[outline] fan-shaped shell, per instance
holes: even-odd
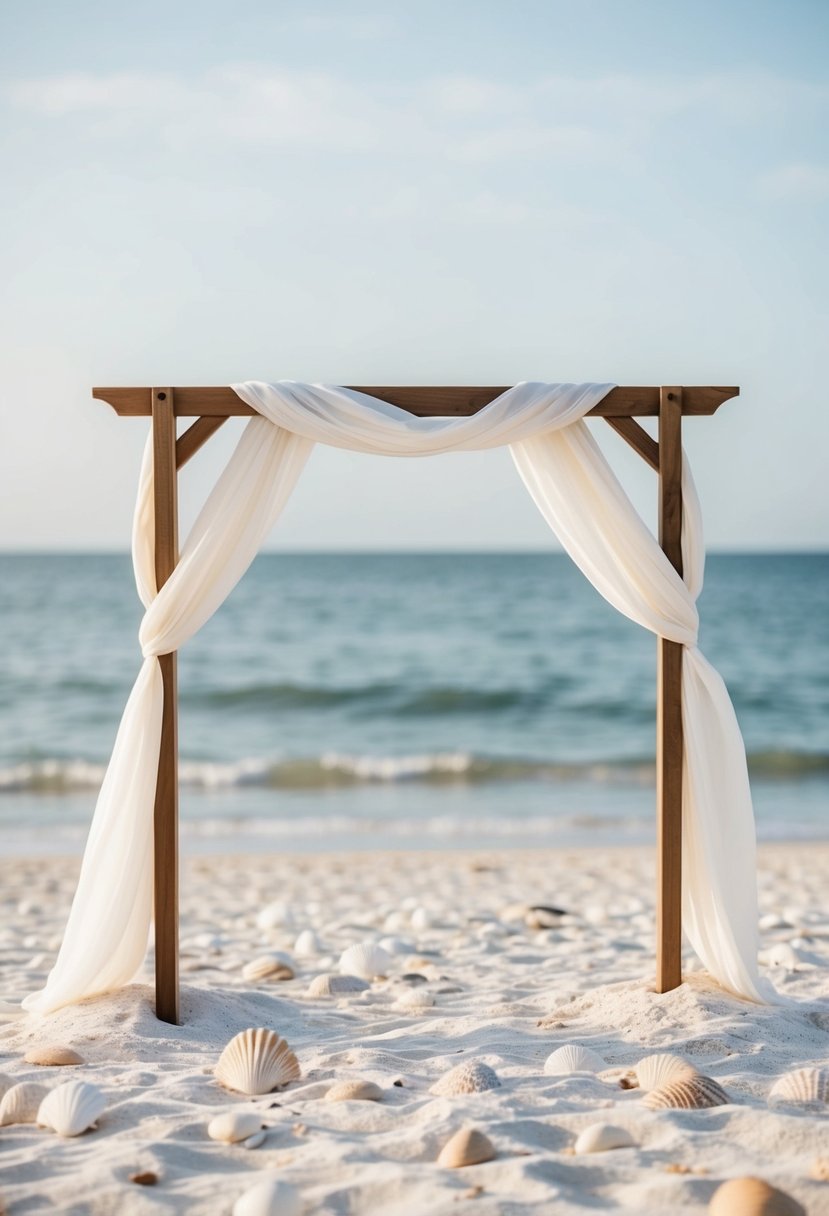
[[[456,1096],[462,1094],[487,1091],[499,1087],[501,1083],[495,1071],[488,1065],[479,1061],[465,1061],[452,1069],[432,1086],[430,1092],[438,1096]]]
[[[699,1109],[729,1104],[731,1100],[719,1084],[711,1078],[698,1074],[685,1078],[676,1078],[659,1088],[647,1093],[643,1099],[642,1105],[652,1110],[675,1108],[680,1109]]]
[[[713,1195],[708,1208],[710,1216],[807,1216],[805,1209],[793,1198],[762,1180],[754,1177],[743,1177],[730,1180],[722,1184]]]
[[[644,1091],[649,1092],[659,1088],[675,1080],[686,1079],[698,1075],[698,1071],[693,1065],[676,1055],[669,1053],[657,1053],[645,1057],[636,1067],[634,1071],[639,1087]]]
[[[455,1133],[444,1145],[437,1159],[438,1165],[448,1168],[460,1168],[489,1161],[496,1157],[495,1147],[484,1133],[474,1128],[466,1128]]]
[[[349,1101],[358,1100],[378,1101],[382,1099],[383,1093],[381,1087],[371,1081],[355,1079],[348,1079],[336,1083],[324,1094],[327,1101]]]
[[[84,1064],[84,1060],[79,1054],[69,1047],[61,1045],[43,1045],[31,1048],[27,1051],[24,1058],[27,1063],[40,1066],[74,1066]]]
[[[358,993],[368,990],[370,986],[365,980],[353,975],[333,975],[326,972],[315,977],[310,984],[306,994],[311,997],[334,996]]]
[[[21,1082],[8,1089],[0,1102],[0,1126],[36,1122],[40,1104],[49,1092],[49,1087],[33,1082]]]
[[[301,1216],[304,1206],[302,1199],[296,1188],[283,1179],[270,1178],[258,1183],[244,1192],[235,1203],[232,1212],[232,1216]]]
[[[253,1136],[262,1129],[262,1118],[258,1112],[240,1111],[228,1111],[213,1118],[208,1125],[207,1132],[211,1139],[228,1143],[234,1143],[245,1140]]]
[[[597,1123],[589,1126],[580,1133],[575,1143],[574,1152],[579,1155],[606,1151],[614,1149],[633,1146],[635,1142],[629,1132],[625,1129],[615,1125],[604,1123]]]
[[[375,977],[387,975],[392,963],[391,955],[379,945],[371,942],[363,942],[350,946],[343,952],[339,961],[339,969],[342,974],[356,976],[369,980]]]
[[[435,998],[433,994],[427,991],[415,987],[405,989],[397,996],[396,1005],[399,1009],[416,1011],[432,1007],[435,1003]]]
[[[284,1039],[270,1029],[259,1028],[242,1031],[229,1042],[221,1054],[215,1070],[216,1079],[228,1089],[248,1095],[265,1094],[300,1077],[300,1068],[297,1058]]]
[[[81,1134],[93,1126],[106,1108],[106,1099],[100,1089],[87,1082],[72,1080],[62,1084],[47,1094],[41,1103],[37,1116],[38,1124],[49,1127],[62,1137],[73,1137]]]
[[[576,1044],[572,1045],[568,1044],[559,1048],[549,1055],[544,1064],[544,1073],[548,1075],[564,1075],[580,1072],[598,1073],[608,1067],[607,1062],[592,1049]]]
[[[310,957],[319,954],[322,948],[319,938],[313,929],[305,929],[299,933],[294,944],[294,954],[299,958]]]
[[[769,1094],[769,1103],[774,1104],[780,1103],[803,1104],[829,1104],[829,1069],[810,1067],[795,1070],[783,1075],[776,1081]]]
[[[266,979],[275,981],[293,979],[295,972],[285,956],[270,954],[258,957],[245,965],[242,971],[242,976],[246,981],[255,982]]]

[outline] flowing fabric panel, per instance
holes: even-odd
[[[709,972],[729,991],[757,1002],[777,999],[771,983],[759,976],[757,965],[758,925],[754,818],[743,743],[728,692],[721,678],[696,646],[698,622],[695,600],[702,586],[703,548],[699,500],[683,456],[683,560],[688,586],[677,573],[631,503],[584,422],[579,422],[561,431],[539,435],[511,446],[515,464],[537,506],[571,557],[599,591],[619,611],[657,635],[684,644],[682,687],[684,744],[683,795],[683,922],[689,941]]]
[[[133,555],[138,591],[147,609],[139,634],[145,659],[123,715],[91,825],[78,884],[60,953],[43,989],[23,1000],[24,1009],[42,1013],[128,983],[140,967],[146,952],[152,909],[153,821],[164,692],[157,656],[178,648],[201,627],[239,581],[290,496],[313,445],[256,417],[247,424],[237,447],[192,528],[175,571],[157,596],[153,552],[154,527],[152,437],[147,438],[134,520]]]

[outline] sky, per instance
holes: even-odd
[[[147,420],[123,420],[89,395],[92,385],[222,384],[252,378],[344,383],[509,384],[521,380],[740,385],[742,394],[711,418],[687,420],[684,430],[712,550],[829,548],[829,407],[825,391],[829,265],[829,6],[822,0],[643,0],[278,3],[273,0],[122,2],[4,0],[0,17],[0,257],[0,550],[125,550]],[[503,451],[395,461],[318,448],[268,546],[279,549],[541,549],[555,544]],[[184,529],[226,460],[239,427],[228,423],[181,476]],[[640,510],[653,521],[655,476],[599,421],[592,425]]]

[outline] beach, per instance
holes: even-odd
[[[96,1128],[69,1139],[31,1123],[1,1127],[2,1199],[8,1213],[229,1213],[245,1190],[272,1173],[296,1187],[306,1213],[475,1213],[704,1212],[721,1181],[755,1174],[794,1197],[811,1216],[829,1213],[828,1108],[769,1099],[774,1083],[790,1070],[825,1065],[829,1056],[829,915],[825,900],[829,845],[796,843],[761,846],[758,867],[764,969],[788,1004],[761,1007],[727,995],[686,958],[682,987],[660,996],[654,986],[654,849],[646,847],[327,854],[188,855],[183,863],[181,940],[182,1026],[166,1026],[152,1015],[152,957],[132,986],[43,1017],[19,1014],[18,1001],[41,984],[54,961],[77,877],[78,856],[5,859],[0,867],[3,1021],[0,1027],[0,1070],[7,1085],[30,1080],[51,1088],[72,1077],[99,1086],[107,1103]],[[268,1027],[284,1037],[297,1056],[301,1076],[279,1092],[249,1098],[222,1087],[212,1073],[228,1040],[248,1027]],[[705,1109],[649,1109],[633,1070],[646,1056],[674,1052],[723,1087],[728,1103]],[[342,952],[359,943],[383,944],[385,976],[366,980],[359,991],[319,995],[322,975],[338,975]],[[477,1127],[491,1142],[495,1159],[455,1169],[436,1164],[444,1144],[462,1127]],[[213,1117],[232,1110],[256,1113],[267,1133],[256,1148],[212,1140],[206,1128]],[[430,1092],[458,1064],[487,1065],[496,1076],[487,1090],[444,1094]],[[599,1071],[544,1072],[549,1055],[567,1044],[587,1047],[601,1056]],[[574,1152],[578,1135],[597,1122],[624,1129],[630,1145],[591,1153]],[[25,1054],[54,1045],[72,1048],[85,1062],[60,1068],[26,1063]],[[328,1100],[325,1093],[346,1079],[374,1082],[381,1092],[378,1100]],[[249,965],[269,955],[278,971]]]

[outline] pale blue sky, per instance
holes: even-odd
[[[741,384],[743,396],[712,419],[687,422],[686,443],[702,494],[709,544],[718,548],[823,548],[829,546],[829,408],[825,391],[829,192],[829,5],[823,3],[588,1],[437,3],[27,3],[5,0],[0,33],[0,132],[4,168],[0,220],[2,254],[0,548],[126,548],[145,422],[119,419],[88,397],[92,384],[223,383],[246,378],[409,383],[509,383],[522,379]],[[283,548],[539,548],[552,543],[504,453],[393,462],[318,449],[271,544]],[[189,518],[229,449],[224,432],[184,475],[183,514]],[[613,440],[607,446],[642,510],[654,501],[653,476]]]

